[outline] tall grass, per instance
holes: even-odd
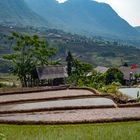
[[[1,132],[5,136],[7,140],[140,140],[140,122],[128,122],[126,123],[118,123],[98,124],[91,124],[71,125],[50,125],[46,126],[38,125],[34,126],[26,125],[28,126],[6,125],[0,125],[0,134]]]

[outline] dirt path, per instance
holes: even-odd
[[[23,123],[48,124],[75,123],[100,122],[107,122],[117,121],[136,120],[140,120],[140,109],[139,107],[137,108],[119,108],[101,109],[95,109],[79,110],[75,110],[57,111],[53,111],[33,113],[14,114],[12,115],[0,115],[0,122],[19,123],[20,121],[21,125]]]

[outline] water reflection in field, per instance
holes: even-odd
[[[130,97],[135,99],[136,98],[137,98],[138,91],[140,95],[140,88],[122,88],[120,89],[119,90],[119,91],[128,96],[130,96]]]
[[[47,108],[62,107],[77,106],[93,106],[108,105],[115,105],[115,104],[111,99],[105,98],[85,98],[83,99],[64,100],[52,101],[40,102],[30,103],[26,103],[11,105],[7,105],[3,106],[0,110],[27,110],[32,109]]]

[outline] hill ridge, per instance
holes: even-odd
[[[1,0],[0,3],[0,18],[1,16],[0,21],[0,23],[3,24],[13,25],[18,26],[16,25],[21,26],[46,26],[45,20],[41,17],[40,17],[28,7],[27,3],[23,0],[3,0],[3,1]]]
[[[51,23],[53,28],[61,29],[70,32],[83,34],[88,35],[92,35],[108,37],[108,36],[114,38],[123,38],[125,39],[129,37],[134,37],[134,38],[140,35],[135,28],[134,28],[127,22],[123,19],[112,9],[110,5],[104,3],[100,3],[95,1],[87,0],[69,0],[63,3],[59,3],[54,0],[25,0],[29,7],[35,12]]]

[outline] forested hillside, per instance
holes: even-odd
[[[49,41],[52,46],[56,47],[58,52],[56,58],[56,59],[61,60],[62,60],[62,63],[65,63],[67,52],[67,51],[71,50],[74,56],[79,59],[85,62],[91,63],[94,66],[100,65],[105,66],[119,66],[126,62],[130,65],[134,63],[136,63],[139,67],[140,65],[140,60],[139,53],[140,55],[140,50],[132,46],[125,45],[121,43],[114,41],[111,42],[100,38],[88,38],[84,36],[80,36],[75,34],[71,34],[63,32],[64,31],[49,29],[51,30],[42,30],[35,28],[16,28],[12,29],[5,27],[0,26],[0,47],[1,65],[1,69],[0,71],[6,71],[5,69],[7,66],[8,61],[4,63],[2,59],[2,55],[4,54],[11,53],[11,48],[13,44],[12,43],[8,38],[9,38],[10,32],[14,31],[30,35],[37,34],[43,39]]]

